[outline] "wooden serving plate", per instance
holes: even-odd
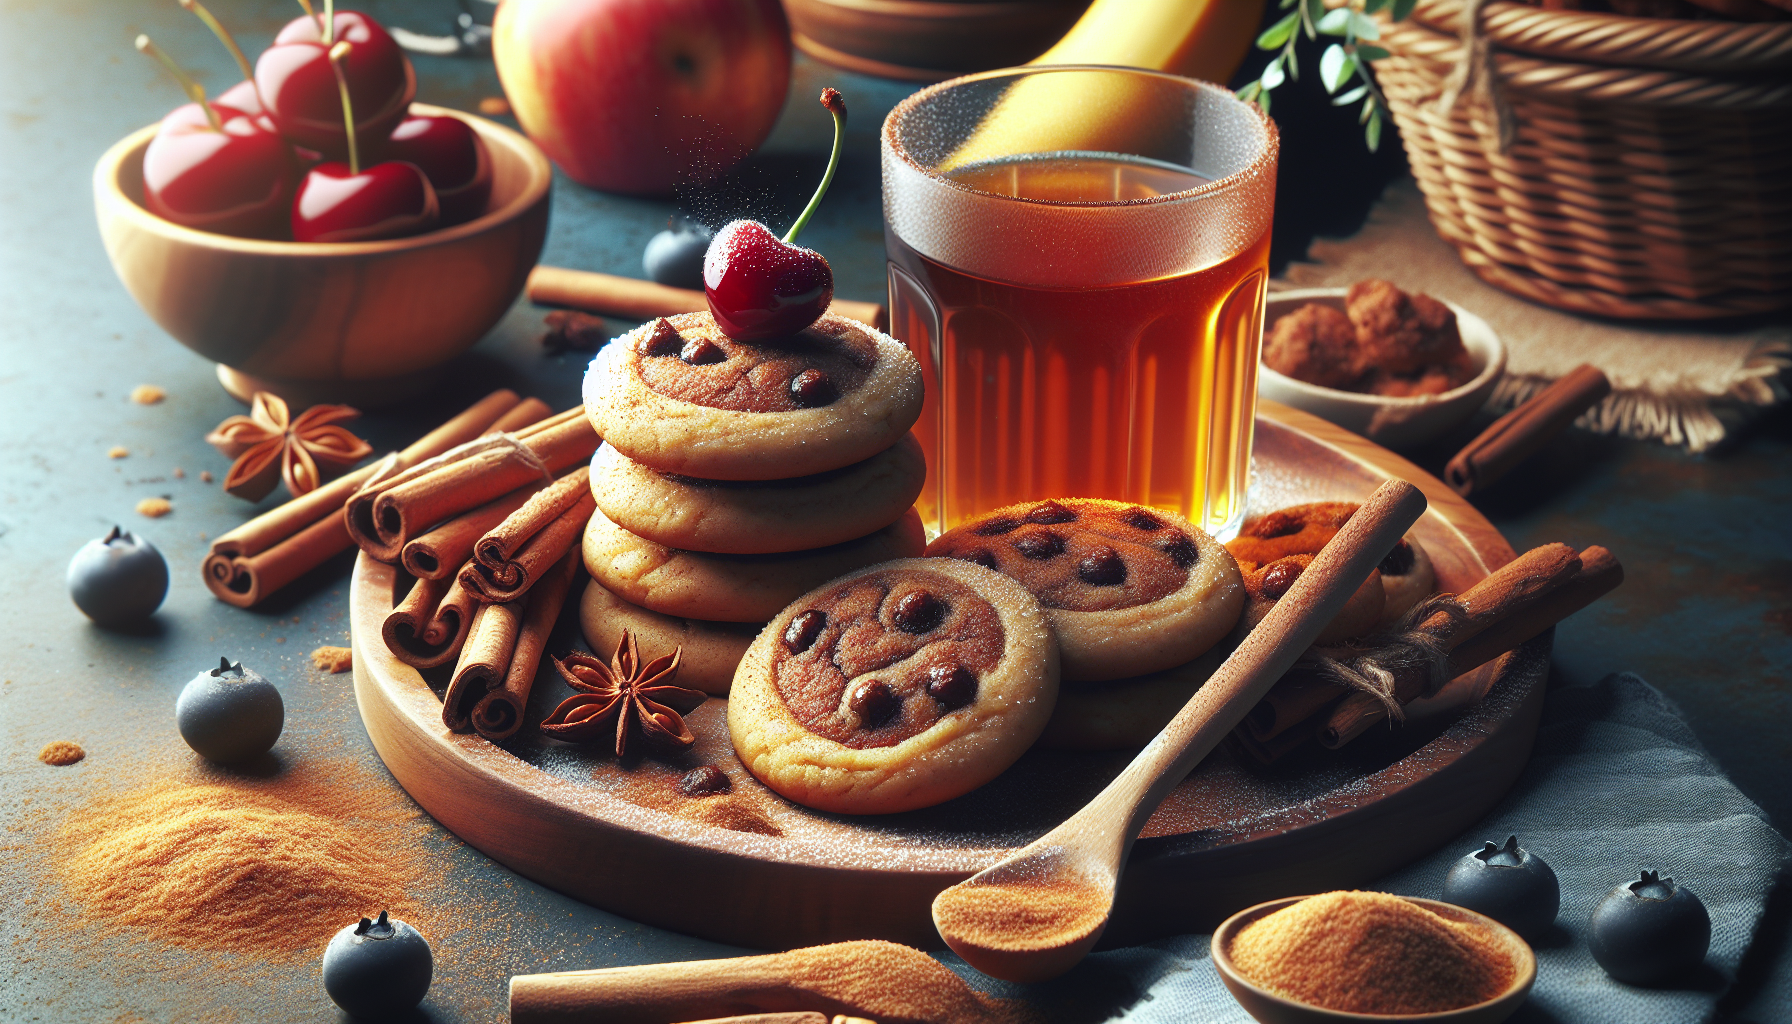
[[[379,754],[403,787],[448,830],[522,875],[589,903],[642,922],[742,946],[779,949],[870,936],[937,948],[928,911],[933,895],[1056,825],[1096,793],[1130,760],[1130,754],[1032,750],[999,779],[959,799],[918,812],[870,818],[820,814],[781,800],[744,772],[727,739],[724,699],[712,699],[688,717],[699,744],[676,763],[618,762],[606,750],[547,741],[533,728],[569,691],[548,666],[535,685],[525,729],[502,746],[445,730],[436,684],[390,656],[379,629],[403,580],[393,567],[361,557],[350,590],[355,684],[361,716]],[[1453,839],[1504,794],[1528,758],[1540,712],[1552,634],[1546,633],[1499,661],[1450,683],[1437,697],[1412,707],[1405,726],[1274,770],[1246,766],[1223,745],[1158,810],[1133,849],[1104,946],[1208,928],[1238,909],[1281,896],[1362,884]],[[1394,454],[1303,412],[1260,402],[1252,501],[1262,511],[1312,500],[1360,499],[1391,475],[1424,489],[1432,508],[1414,529],[1433,557],[1441,589],[1457,592],[1514,556],[1497,530],[1443,484]],[[684,798],[670,784],[702,763],[727,770],[735,789],[725,797]],[[562,653],[578,639],[570,612],[549,648]]]

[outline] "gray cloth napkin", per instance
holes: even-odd
[[[1537,941],[1538,982],[1512,1022],[1691,1022],[1709,1019],[1749,946],[1788,846],[1760,809],[1735,788],[1708,756],[1673,703],[1633,673],[1610,675],[1592,685],[1564,687],[1549,694],[1532,760],[1512,791],[1488,816],[1444,848],[1367,888],[1436,899],[1451,863],[1488,840],[1502,841],[1510,834],[1551,865],[1562,884],[1562,905],[1554,933]],[[1039,986],[997,986],[992,992],[1026,998],[1055,1022],[1122,1020],[1142,1024],[1251,1021],[1224,988],[1209,958],[1208,934],[1183,936],[1093,955],[1062,979]],[[1699,895],[1712,918],[1712,939],[1704,971],[1682,988],[1651,990],[1615,983],[1592,961],[1584,934],[1585,921],[1607,892],[1645,867],[1659,869]],[[954,956],[945,963],[985,984]]]

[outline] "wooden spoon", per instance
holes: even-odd
[[[1423,493],[1403,480],[1386,481],[1323,549],[1271,611],[1170,722],[1101,793],[1064,823],[1005,859],[938,894],[931,908],[935,926],[950,948],[980,972],[1013,982],[1035,982],[1058,976],[1083,959],[1107,924],[1120,874],[1131,845],[1155,808],[1249,711],[1312,643],[1386,554],[1426,510]]]

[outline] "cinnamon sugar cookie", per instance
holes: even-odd
[[[973,564],[940,559],[903,559],[864,569],[805,594],[774,617],[743,658],[728,703],[729,731],[739,759],[768,787],[796,803],[834,813],[893,813],[937,804],[979,787],[1006,769],[1035,741],[1051,714],[1058,688],[1058,647],[1034,597],[1016,581]]]
[[[607,444],[599,448],[591,463],[591,483],[599,509],[617,525],[641,537],[671,547],[699,551],[744,554],[789,552],[840,543],[877,531],[898,520],[913,504],[925,483],[926,467],[920,444],[906,433],[895,445],[857,464],[816,475],[758,482],[705,480],[663,473],[631,460]]]
[[[1126,678],[1183,664],[1203,653],[1232,629],[1244,605],[1244,592],[1234,559],[1210,536],[1174,515],[1142,506],[1097,499],[1064,499],[1020,504],[997,510],[944,533],[927,548],[927,554],[975,562],[1017,579],[1038,598],[1060,643],[1065,680],[1088,681]]]
[[[584,380],[585,410],[600,436],[629,458],[661,471],[710,480],[764,480],[812,475],[862,462],[899,441],[919,416],[924,391],[919,366],[904,345],[856,321],[826,314],[804,330],[783,338],[744,342],[727,338],[707,311],[654,320],[612,343],[593,360]]]
[[[1157,672],[1126,679],[1089,683],[1062,683],[1058,703],[1038,743],[1042,747],[1093,751],[1140,748],[1153,739],[1229,656],[1236,644],[1224,640],[1193,661]]]
[[[832,546],[780,554],[740,555],[703,553],[666,547],[623,530],[600,511],[594,511],[586,530],[582,550],[584,562],[593,579],[625,601],[666,615],[724,622],[764,622],[800,595],[834,577],[890,559],[919,556],[926,542],[918,514],[911,509],[893,524],[861,538]]]
[[[1266,570],[1291,556],[1315,556],[1361,506],[1351,502],[1316,502],[1282,509],[1245,521],[1238,536],[1225,545],[1244,569],[1253,600],[1245,620],[1253,627],[1312,559],[1294,559],[1272,573]],[[1366,582],[1332,626],[1321,636],[1320,643],[1332,643],[1396,622],[1435,589],[1435,572],[1427,551],[1413,534],[1408,533],[1382,561],[1369,582],[1380,581],[1381,601],[1376,601]]]
[[[664,651],[682,648],[678,678],[678,684],[719,696],[727,695],[737,666],[761,626],[757,623],[716,622],[668,616],[622,600],[594,580],[588,582],[578,608],[582,634],[593,651],[615,651],[625,630],[635,636],[643,650]]]

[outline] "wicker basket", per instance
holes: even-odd
[[[1469,50],[1458,35],[1465,0],[1424,0],[1406,22],[1384,25],[1382,42],[1392,55],[1374,65],[1436,228],[1480,278],[1511,293],[1573,312],[1628,318],[1703,318],[1776,311],[1792,307],[1792,24],[1650,19],[1547,10],[1494,0],[1479,15],[1495,102],[1463,100],[1444,110],[1445,83]],[[1510,144],[1501,152],[1496,108],[1503,101],[1511,117]]]

